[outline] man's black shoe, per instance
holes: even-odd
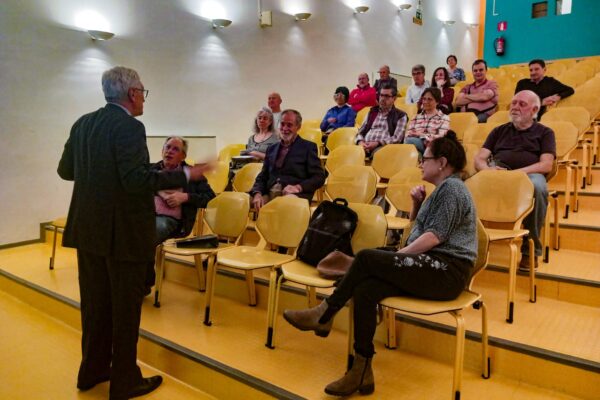
[[[109,381],[110,377],[108,376],[104,376],[106,377],[102,377],[95,381],[88,383],[79,383],[77,384],[77,388],[81,391],[86,391],[91,389],[94,387],[98,384]]]
[[[147,378],[143,378],[141,383],[137,385],[131,389],[129,394],[129,398],[133,398],[135,397],[142,396],[151,392],[158,388],[161,384],[163,380],[162,376],[157,375]]]

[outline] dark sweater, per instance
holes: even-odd
[[[515,91],[515,93],[525,90],[531,90],[539,96],[541,101],[545,98],[556,94],[563,99],[574,94],[574,89],[564,84],[552,77],[545,76],[539,83],[535,83],[529,79],[523,79],[518,82]],[[546,110],[546,106],[542,105],[538,114],[538,120]]]

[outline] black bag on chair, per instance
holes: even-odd
[[[219,244],[218,237],[212,234],[207,235],[197,236],[194,237],[181,239],[175,241],[176,247],[181,248],[217,248]]]
[[[307,230],[298,248],[297,255],[299,259],[311,265],[315,266],[326,256],[334,250],[338,250],[352,257],[351,238],[356,228],[358,220],[357,214],[347,206],[348,202],[344,199],[336,198],[333,202],[329,201],[324,201],[317,207],[312,216]]]

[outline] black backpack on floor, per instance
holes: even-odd
[[[333,202],[325,200],[317,207],[312,216],[307,230],[299,246],[297,253],[299,259],[311,265],[315,266],[326,256],[334,250],[338,250],[352,257],[351,238],[357,226],[358,217],[356,213],[346,205],[349,203],[344,199],[336,198]]]

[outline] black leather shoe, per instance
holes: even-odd
[[[129,398],[133,398],[135,397],[142,396],[151,392],[158,388],[161,384],[163,380],[162,376],[158,375],[147,378],[143,378],[141,383],[132,388],[129,393]]]
[[[108,376],[104,376],[94,381],[87,383],[77,383],[77,388],[81,391],[86,391],[91,389],[94,387],[98,384],[109,381],[110,377]]]

